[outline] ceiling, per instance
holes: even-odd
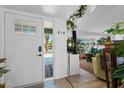
[[[124,11],[124,6],[116,5],[100,5],[96,6],[96,7],[95,11],[91,13],[92,12],[87,12],[83,17],[78,20],[78,29],[77,33],[78,31],[78,36],[81,37],[88,37],[92,39],[93,38],[97,38],[102,35],[102,32],[110,28],[111,27],[113,23],[118,23],[116,22],[124,21],[124,14],[123,9]]]
[[[67,19],[67,17],[68,17],[72,14],[74,10],[78,8],[78,6],[76,5],[1,5],[1,7],[12,9],[19,11],[27,12],[30,13],[35,14],[42,15],[50,17],[59,18],[63,19]]]
[[[82,18],[78,19],[77,24],[78,28],[77,31],[78,37],[93,39],[98,37],[105,30],[110,28],[112,24],[120,21],[124,21],[124,6],[118,5],[98,5],[93,12],[91,12],[87,10],[85,14]],[[80,6],[74,5],[5,5],[1,6],[3,7],[20,11],[27,12],[35,14],[47,16],[56,18],[60,18],[65,20]]]

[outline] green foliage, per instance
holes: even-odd
[[[77,40],[77,49],[79,50],[77,50],[79,54],[84,53],[82,54],[86,54],[90,52],[90,47],[89,49],[90,44],[91,43],[87,41],[87,42],[83,40]]]
[[[76,10],[69,18],[66,23],[67,27],[67,29],[73,31],[75,27],[76,28],[77,27],[75,23],[75,20],[80,18],[84,15],[86,10],[87,10],[87,5],[82,5],[79,7],[80,8]]]
[[[122,64],[116,67],[117,68],[112,69],[112,78],[116,78],[123,83],[124,81],[124,64]],[[114,48],[113,50],[115,53],[116,54],[119,56],[124,57],[124,41],[122,41],[119,45]]]
[[[102,38],[98,39],[97,41],[99,45],[110,44],[111,42],[110,37],[106,38],[108,39]]]
[[[117,68],[112,69],[112,78],[116,78],[117,79],[123,83],[124,81],[124,64],[122,64],[116,67]],[[106,30],[106,32],[114,34],[124,34],[124,22],[120,22],[113,24],[113,25],[110,29]],[[121,57],[124,57],[124,42],[123,40],[120,44],[113,49],[112,50],[114,53]]]
[[[99,53],[98,49],[96,49],[92,48],[90,52],[90,54],[94,55],[94,56],[98,53]]]
[[[113,24],[113,25],[110,29],[106,30],[106,32],[114,34],[124,34],[124,22],[120,22]]]
[[[6,66],[2,67],[0,67],[0,77],[3,77],[1,76],[9,71],[9,70],[6,69]],[[6,58],[5,60],[5,58],[1,59],[0,58],[0,63],[5,63]]]
[[[119,56],[124,57],[124,41],[122,41],[119,45],[115,47],[113,51]]]
[[[100,44],[100,45],[104,44],[104,38],[101,38],[97,40],[98,44]]]
[[[124,64],[122,64],[116,67],[117,68],[112,69],[112,78],[116,78],[117,79],[123,83],[124,81]]]
[[[1,67],[0,70],[0,77],[3,77],[1,76],[9,71],[10,70],[5,69],[5,67]]]
[[[66,23],[68,31],[69,30],[74,30],[74,27],[76,27],[75,23],[73,23],[75,22],[68,19]]]

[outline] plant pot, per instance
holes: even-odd
[[[0,84],[0,88],[5,88],[5,82],[4,84]]]

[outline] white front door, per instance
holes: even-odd
[[[27,16],[17,14],[5,13],[5,57],[7,58],[7,62],[6,63],[7,67],[10,71],[5,75],[5,81],[7,85],[7,87],[15,87],[30,84],[38,82],[42,82],[43,78],[42,69],[42,20],[40,19]],[[39,47],[40,45],[41,47]]]

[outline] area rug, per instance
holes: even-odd
[[[81,68],[93,74],[94,74],[93,67],[93,66],[92,62],[86,62],[82,60],[81,62],[80,60],[80,68]]]

